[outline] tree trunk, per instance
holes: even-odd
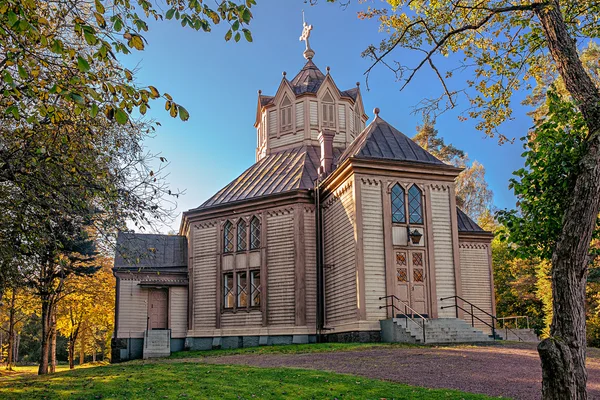
[[[41,345],[40,360],[38,372],[38,375],[48,374],[48,369],[50,346],[51,326],[51,322],[50,320],[52,312],[51,311],[52,307],[51,296],[48,294],[42,294],[41,297],[42,306],[41,325]]]
[[[15,330],[15,309],[16,293],[16,289],[14,287],[12,291],[10,307],[9,316],[8,342],[7,366],[7,370],[11,370],[14,364]]]
[[[80,343],[80,351],[79,364],[80,366],[84,364],[85,358],[85,336],[83,331],[81,336]]]
[[[589,131],[589,136],[585,144],[585,154],[580,162],[573,191],[563,218],[562,232],[557,241],[552,258],[553,321],[551,327],[550,337],[539,344],[538,349],[542,364],[543,378],[542,385],[543,399],[548,400],[587,399],[586,385],[587,373],[585,366],[586,350],[585,290],[589,257],[589,248],[600,206],[600,94],[585,70],[579,58],[575,41],[569,36],[557,0],[553,0],[548,7],[541,8],[536,11],[543,28],[550,52],[567,89],[573,97],[585,120]]]
[[[52,315],[50,320],[51,324],[51,328],[50,333],[51,331],[50,344],[50,364],[49,368],[51,374],[56,372],[57,359],[56,361],[56,342],[57,338],[56,317],[56,307],[52,307]]]

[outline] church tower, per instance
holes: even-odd
[[[292,80],[288,80],[286,72],[283,72],[283,78],[274,96],[263,95],[259,90],[255,125],[257,132],[256,162],[273,153],[292,148],[307,146],[319,146],[319,133],[328,130],[333,137],[333,148],[345,149],[363,129],[368,117],[365,113],[358,82],[355,87],[348,90],[340,90],[331,76],[329,66],[325,74],[312,62],[315,52],[310,48],[309,41],[312,26],[305,23],[300,40],[306,42],[306,48],[303,54],[307,62]]]

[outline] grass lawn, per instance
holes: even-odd
[[[378,343],[320,343],[318,344],[278,345],[242,348],[234,349],[223,349],[203,351],[184,351],[172,353],[170,357],[174,359],[191,358],[196,358],[231,355],[246,354],[292,354],[315,353],[361,350],[372,348],[394,348],[417,347],[424,345],[407,344],[401,343],[396,344]]]
[[[284,398],[321,399],[471,399],[491,399],[487,396],[442,389],[429,389],[347,375],[319,371],[282,368],[263,368],[178,362],[172,360],[168,362],[137,362],[78,369],[43,377],[26,377],[0,380],[0,399],[7,399],[180,399],[184,398],[199,399],[280,399]]]

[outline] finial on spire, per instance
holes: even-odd
[[[309,43],[309,39],[311,31],[313,28],[313,26],[306,23],[304,19],[304,10],[303,13],[303,30],[301,35],[299,39],[301,41],[305,41],[306,47],[306,48],[303,54],[305,58],[305,59],[310,60],[312,59],[315,53],[310,47]]]
[[[360,86],[360,82],[356,82],[356,86],[359,87]]]
[[[379,117],[380,110],[377,106],[373,111],[377,119],[378,116]]]
[[[258,92],[259,96],[260,95],[262,94],[262,90],[259,89]]]
[[[328,65],[326,68],[327,73],[329,74],[330,70],[330,68]]]
[[[287,74],[286,71],[283,71],[282,74],[284,78],[285,78]]]

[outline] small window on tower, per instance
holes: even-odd
[[[281,117],[281,131],[284,132],[288,131],[292,129],[292,104],[288,97],[286,96],[283,101],[281,107],[280,113]]]
[[[233,251],[234,247],[234,231],[233,224],[229,221],[227,221],[224,226],[223,235],[223,249],[224,253],[228,253]]]
[[[322,113],[323,117],[322,126],[324,127],[335,128],[335,122],[336,116],[334,100],[328,91],[323,98],[322,103]]]

